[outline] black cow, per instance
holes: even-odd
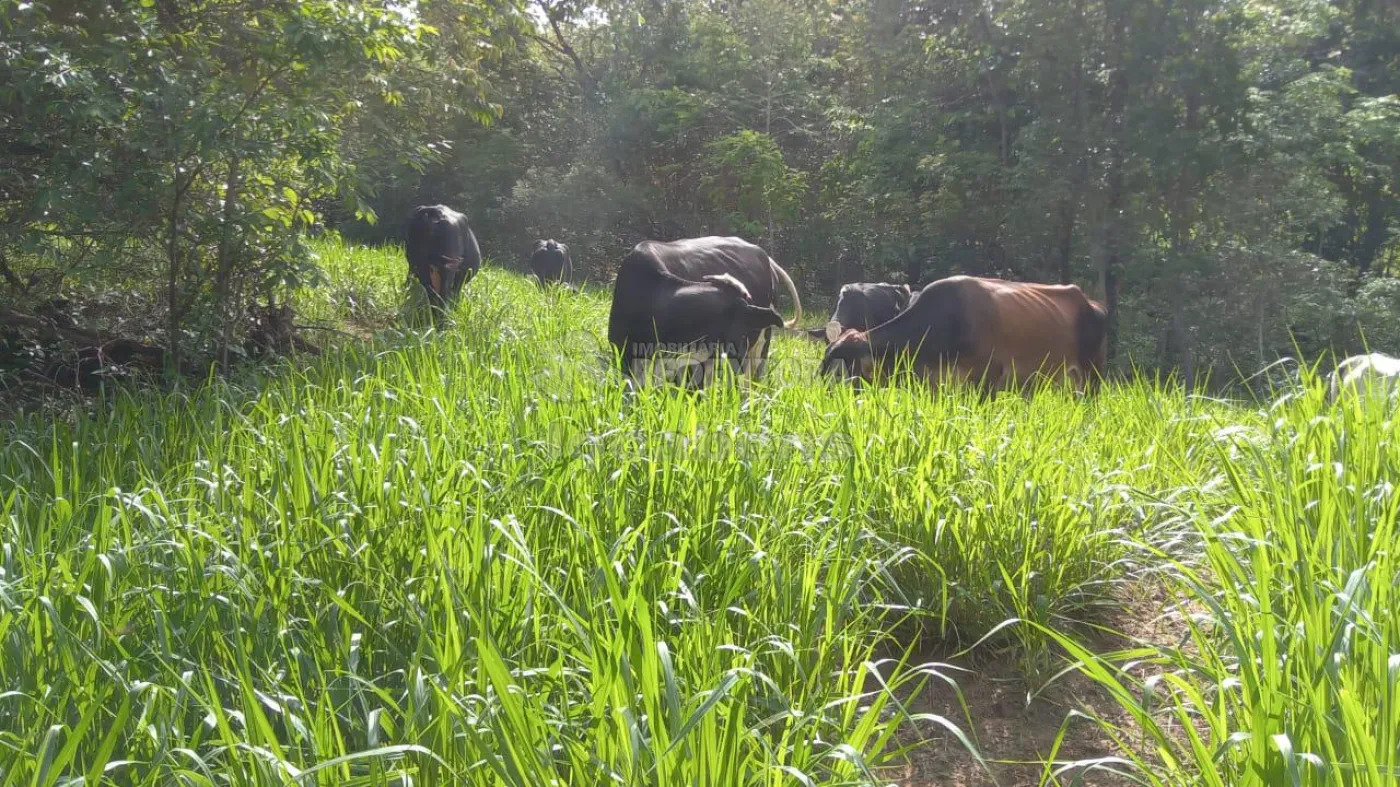
[[[723,353],[728,356],[736,371],[760,378],[766,364],[772,330],[777,327],[793,327],[801,316],[800,299],[788,274],[761,248],[739,238],[713,236],[669,242],[643,241],[623,259],[616,281],[609,320],[609,340],[618,351],[624,375],[637,382],[672,380],[681,375],[692,388],[701,386],[713,377],[715,360]],[[786,324],[774,306],[780,281],[793,300],[797,317]]]
[[[440,310],[456,299],[463,285],[478,273],[481,263],[481,254],[475,237],[468,225],[467,216],[444,205],[432,205],[417,207],[408,222],[407,231],[406,254],[411,273],[417,278],[426,291],[430,304]]]
[[[555,282],[568,283],[572,277],[572,265],[567,245],[550,240],[537,240],[529,260],[529,267],[537,277],[542,286]]]
[[[907,284],[881,283],[849,283],[841,287],[834,311],[826,326],[805,331],[810,338],[823,341],[829,345],[837,340],[848,329],[865,331],[887,322],[909,306],[912,292]]]

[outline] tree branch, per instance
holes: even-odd
[[[28,289],[24,284],[9,266],[7,261],[2,251],[0,251],[0,277],[3,277],[15,293],[23,293]]]
[[[552,9],[546,0],[535,0],[547,19],[555,38],[557,45],[556,49],[566,55],[572,62],[584,86],[591,89],[593,82],[591,75],[578,54],[564,37],[562,29],[556,14],[552,13]]]

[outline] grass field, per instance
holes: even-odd
[[[1117,757],[1096,763],[1145,784],[1384,785],[1400,780],[1400,616],[1397,611],[1400,450],[1394,410],[1350,400],[1333,408],[1316,382],[1273,403],[1230,405],[1136,383],[1114,384],[1092,402],[1049,391],[1028,401],[885,388],[857,393],[816,379],[817,346],[799,337],[778,341],[770,380],[693,394],[661,389],[626,396],[603,354],[607,292],[542,292],[523,277],[489,268],[471,285],[444,336],[389,331],[260,374],[179,392],[122,394],[65,422],[23,416],[0,431],[0,784],[219,784],[744,785],[889,783],[912,745],[979,747],[966,714],[924,718],[908,699],[924,692],[953,693],[961,672],[943,664],[1009,652],[1029,682],[1044,684],[1075,664],[1114,701],[1119,721],[1102,720]],[[404,291],[398,253],[320,245],[331,284],[303,301],[304,318],[372,329],[392,323]],[[1180,638],[1100,647],[1128,596],[1150,586],[1169,600],[1157,613],[1180,616]],[[1045,782],[1073,783],[1083,764],[1038,768]]]

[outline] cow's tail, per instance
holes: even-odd
[[[798,293],[793,282],[787,272],[775,261],[770,256],[769,261],[771,267],[784,284],[794,303],[795,315],[793,319],[784,323],[784,327],[788,329],[795,329],[802,317],[802,307]]]
[[[1087,309],[1082,312],[1077,326],[1078,362],[1081,374],[1084,376],[1086,392],[1091,393],[1097,392],[1104,381],[1107,371],[1108,313],[1102,305],[1090,300]]]

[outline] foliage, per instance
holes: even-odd
[[[440,101],[456,102],[456,94],[476,84],[471,64],[432,59],[424,41],[437,31],[389,3],[321,2],[258,4],[217,0],[194,3],[154,2],[80,5],[5,1],[4,71],[0,74],[0,140],[20,165],[0,199],[0,254],[16,252],[51,261],[64,276],[79,275],[117,284],[111,271],[127,264],[135,275],[162,282],[167,313],[167,342],[178,351],[188,329],[200,340],[215,340],[224,362],[250,301],[272,297],[315,276],[301,237],[318,223],[317,205],[336,199],[372,221],[373,168],[349,156],[371,158],[385,132],[394,132],[393,146],[409,163],[432,160],[423,141],[401,135],[406,101],[432,97],[420,75],[426,67],[442,68]],[[476,110],[473,120],[484,123],[489,115]]]
[[[719,210],[730,209],[724,217],[725,227],[729,233],[762,238],[768,236],[772,229],[764,224],[775,219],[783,221],[793,218],[805,190],[804,175],[788,167],[777,145],[769,136],[746,130],[707,144],[707,154],[702,160],[709,174],[702,176],[701,183],[713,205]]]

